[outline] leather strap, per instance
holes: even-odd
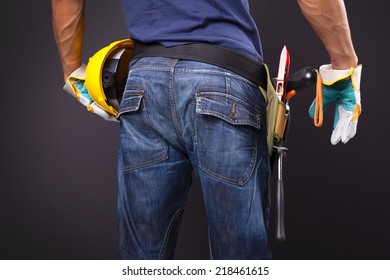
[[[165,57],[197,61],[215,65],[232,71],[244,77],[259,86],[266,89],[267,85],[267,74],[264,65],[238,52],[228,48],[205,43],[195,43],[178,45],[171,47],[165,47],[157,43],[147,44],[134,40],[134,50],[133,59],[151,56],[158,57]]]

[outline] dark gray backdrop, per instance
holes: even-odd
[[[58,57],[52,34],[50,1],[8,1],[3,9],[2,24],[2,101],[1,119],[0,259],[112,259],[116,257],[116,153],[118,142],[118,125],[106,122],[88,112],[71,97],[62,91],[63,80]],[[293,115],[285,180],[287,201],[287,240],[281,243],[275,241],[272,214],[270,237],[275,259],[390,259],[390,226],[388,221],[390,212],[390,193],[388,180],[389,152],[386,145],[390,142],[388,131],[388,50],[390,45],[387,38],[389,22],[387,0],[373,1],[374,7],[363,1],[347,0],[347,5],[353,37],[360,60],[364,64],[362,80],[363,113],[360,119],[357,136],[346,145],[332,146],[329,141],[333,117],[333,109],[327,112],[323,129],[315,128],[307,115],[307,110],[314,96],[314,88],[299,92],[292,102]],[[251,7],[262,36],[266,62],[275,76],[281,48],[286,44],[291,54],[291,72],[309,64],[316,67],[329,61],[324,49],[301,15],[295,1],[273,0],[251,0]],[[127,37],[118,1],[93,0],[87,2],[87,17],[84,56],[84,61],[97,50],[112,41]],[[208,259],[207,232],[204,211],[198,186],[194,183],[179,237],[176,259]]]

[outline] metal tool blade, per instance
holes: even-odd
[[[285,91],[285,78],[287,65],[288,55],[287,48],[288,47],[284,46],[281,52],[280,57],[279,64],[278,73],[276,81],[276,88],[275,86],[276,93],[280,101],[281,99],[282,101],[282,97]]]

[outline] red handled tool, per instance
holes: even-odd
[[[287,85],[290,66],[290,56],[286,46],[284,46],[281,52],[278,71],[278,75],[276,81],[276,88],[275,86],[276,93],[279,99],[280,100],[284,102],[285,101],[285,97]]]
[[[285,240],[284,215],[284,190],[282,174],[283,172],[283,159],[287,149],[283,144],[283,138],[281,142],[274,146],[274,150],[277,155],[278,176],[276,194],[276,202],[277,206],[276,219],[276,239],[281,241]],[[286,94],[290,64],[290,58],[289,53],[286,46],[284,46],[281,52],[278,71],[278,75],[276,81],[276,93],[280,101],[284,103],[286,102]],[[286,109],[286,115],[288,112]]]
[[[285,111],[286,125],[284,129],[283,137],[278,142],[274,143],[273,150],[273,154],[271,159],[272,165],[272,168],[276,160],[277,164],[277,170],[278,174],[277,178],[276,199],[276,238],[278,241],[282,241],[286,239],[284,218],[285,216],[285,197],[283,179],[283,163],[288,149],[286,146],[286,139],[289,125],[291,120],[289,103],[292,97],[296,96],[296,90],[304,88],[314,83],[317,77],[314,68],[310,67],[306,67],[293,74],[289,77],[290,61],[290,57],[286,46],[284,46],[281,53],[280,58],[278,73],[275,86],[276,93],[280,101],[285,104]]]

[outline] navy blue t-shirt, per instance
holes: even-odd
[[[260,39],[256,25],[250,14],[248,0],[138,0],[121,0],[126,23],[128,28],[129,38],[141,41],[145,43],[157,42],[167,47],[182,44],[197,42],[210,43],[231,48],[249,56],[259,61],[262,61],[262,49]]]

